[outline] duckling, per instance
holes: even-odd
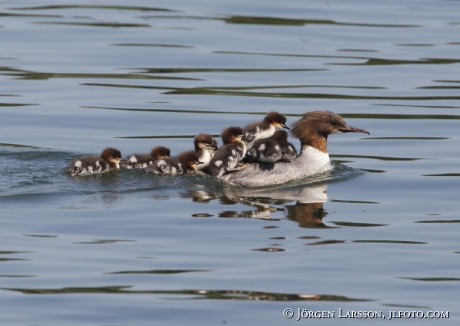
[[[274,163],[282,159],[282,152],[279,144],[275,140],[269,139],[261,139],[254,142],[252,149],[249,151],[250,155],[250,162],[269,163]]]
[[[199,156],[199,161],[203,163],[198,166],[198,170],[203,170],[208,166],[218,147],[216,142],[211,135],[207,134],[199,134],[194,138],[195,152]]]
[[[199,166],[203,165],[204,164],[200,159],[200,158],[195,151],[190,151],[182,153],[178,158],[183,168],[183,174],[191,174],[196,172],[200,170]]]
[[[147,166],[143,171],[146,173],[152,173],[160,175],[170,175],[183,174],[190,173],[197,170],[197,166],[201,164],[198,155],[193,151],[188,151],[190,152],[185,152],[176,157],[170,157],[154,161],[151,165]]]
[[[150,154],[134,154],[130,156],[124,160],[125,164],[128,169],[137,168],[145,168],[149,165],[153,164],[154,161],[170,157],[170,149],[162,146],[157,146],[151,150]]]
[[[245,141],[247,145],[247,151],[251,150],[254,144],[254,142],[260,139],[270,138],[274,133],[276,129],[283,128],[290,129],[286,125],[286,117],[278,112],[269,112],[262,121],[252,123],[243,128],[243,141]]]
[[[242,140],[243,134],[243,130],[238,127],[230,127],[225,129],[222,133],[222,138],[224,145],[217,150],[216,153],[209,164],[208,170],[208,174],[215,177],[219,177],[228,172],[237,170],[238,163],[242,160],[246,152],[246,143]]]
[[[113,170],[119,169],[119,165],[121,160],[121,153],[119,150],[112,148],[107,148],[102,151],[100,156],[92,155],[94,156],[86,156],[75,159],[65,170],[73,176],[79,175],[80,176],[91,174],[98,174],[106,172]]]
[[[282,155],[280,161],[287,162],[289,162],[293,160],[297,157],[297,152],[296,148],[292,144],[288,142],[288,134],[286,131],[282,130],[277,130],[274,134],[270,139],[276,141],[280,147]]]

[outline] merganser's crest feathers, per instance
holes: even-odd
[[[327,153],[327,139],[330,134],[338,133],[355,132],[370,134],[367,130],[351,127],[345,123],[345,122],[341,117],[334,113],[329,111],[312,111],[304,114],[303,118],[294,123],[290,132],[293,137],[298,138],[301,142],[302,146],[307,145],[312,146],[326,153]]]

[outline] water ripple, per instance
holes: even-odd
[[[79,294],[83,293],[104,294],[156,294],[179,295],[189,295],[196,299],[229,300],[256,301],[333,301],[345,302],[368,301],[372,301],[372,299],[353,298],[339,295],[321,294],[304,294],[282,293],[251,291],[229,290],[206,290],[202,289],[196,290],[129,290],[132,286],[105,286],[101,287],[68,287],[52,289],[39,289],[17,288],[1,288],[8,291],[20,292],[24,294]]]

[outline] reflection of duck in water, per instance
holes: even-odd
[[[238,217],[264,219],[276,220],[279,218],[271,216],[278,211],[284,210],[286,217],[290,220],[298,222],[299,226],[312,228],[325,227],[321,219],[327,214],[323,209],[323,203],[328,201],[327,192],[327,185],[326,184],[315,185],[275,188],[266,189],[262,188],[256,189],[252,188],[228,187],[212,190],[189,191],[187,197],[191,197],[196,202],[208,202],[215,199],[219,199],[221,203],[228,205],[233,205],[239,203],[255,208],[255,210],[244,210],[240,211],[228,210],[220,212],[219,217]],[[278,208],[272,205],[283,205],[283,208]],[[293,202],[294,200],[295,204],[287,204]]]
[[[137,168],[145,168],[149,165],[153,164],[154,161],[170,157],[170,149],[162,146],[157,146],[151,150],[150,154],[135,154],[131,155],[125,160],[125,164],[128,169]]]
[[[333,167],[330,161],[327,149],[327,139],[330,134],[354,132],[370,134],[367,130],[355,128],[347,125],[341,117],[334,113],[327,111],[314,111],[305,113],[301,119],[294,123],[291,134],[300,140],[301,144],[301,151],[299,156],[290,162],[277,162],[269,169],[264,168],[263,165],[254,163],[239,171],[221,176],[220,179],[231,184],[256,187],[274,185],[283,183],[315,174],[331,170]]]
[[[91,156],[86,156],[75,159],[66,169],[66,171],[71,173],[72,176],[79,175],[81,176],[91,174],[98,174],[106,172],[113,170],[119,169],[119,165],[121,160],[121,154],[119,150],[112,148],[107,148],[102,151],[100,156],[95,155]]]

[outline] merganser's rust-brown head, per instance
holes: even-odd
[[[204,163],[199,161],[199,156],[193,151],[190,151],[180,154],[178,158],[181,164],[183,165],[186,172],[192,172],[197,170],[197,166]]]
[[[107,148],[103,150],[101,154],[101,157],[109,163],[112,168],[116,168],[117,169],[119,168],[119,164],[122,158],[121,156],[121,152],[119,150],[112,148]]]
[[[303,145],[307,145],[312,146],[326,153],[327,153],[327,139],[330,134],[355,132],[356,133],[364,133],[369,134],[369,131],[349,126],[339,115],[329,111],[312,111],[304,114],[302,118],[293,124],[293,128],[291,130],[291,135],[299,139]]]
[[[158,146],[154,148],[151,151],[150,155],[156,160],[164,159],[165,158],[170,157],[170,149],[162,146]]]
[[[287,125],[286,127],[286,122],[287,120],[285,116],[277,112],[270,112],[265,116],[264,120],[268,121],[269,123],[273,125],[277,128],[281,128],[290,129]]]
[[[273,136],[269,138],[276,141],[282,141],[286,142],[288,138],[288,133],[284,130],[277,130],[273,135]]]
[[[223,131],[221,135],[224,145],[239,141],[239,142],[243,141],[241,139],[243,135],[243,131],[242,128],[238,127],[229,127],[224,130]]]
[[[215,142],[212,136],[208,134],[199,134],[194,138],[195,150],[203,149],[212,150],[216,150],[218,147]]]

